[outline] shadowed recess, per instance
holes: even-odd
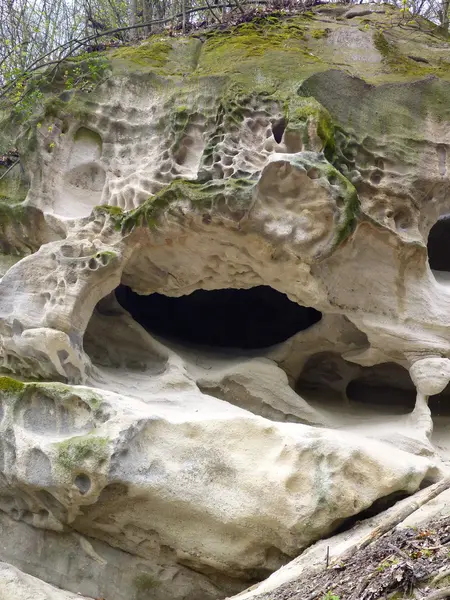
[[[432,270],[450,272],[450,247],[448,242],[450,238],[450,215],[445,215],[438,220],[433,226],[430,231],[428,239],[428,249],[429,265]]]
[[[133,318],[150,332],[179,342],[225,348],[252,349],[264,348],[284,341],[293,335],[312,326],[321,319],[321,313],[315,309],[301,306],[289,300],[287,296],[267,286],[259,286],[247,289],[198,290],[189,295],[178,297],[170,297],[155,293],[147,296],[138,295],[127,286],[121,285],[116,289],[116,296],[122,307],[129,311]]]
[[[368,367],[364,367],[347,361],[337,354],[330,352],[323,352],[312,356],[308,359],[295,386],[297,393],[312,403],[318,403],[329,408],[340,406],[352,412],[356,412],[366,408],[374,410],[384,414],[406,414],[414,410],[416,399],[416,389],[410,377],[408,370],[396,363],[384,363]],[[450,383],[442,393],[430,397],[428,402],[433,417],[450,416]]]
[[[349,383],[346,389],[346,393],[348,398],[351,402],[384,407],[394,412],[396,407],[399,413],[409,412],[414,409],[416,398],[416,390],[410,378],[408,371],[399,365],[392,363],[383,363],[383,364],[362,368],[358,376]]]

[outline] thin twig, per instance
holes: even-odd
[[[435,576],[431,582],[432,586],[433,585],[438,582],[444,578],[448,576],[450,576],[450,568],[446,569],[447,570],[442,571]]]
[[[430,594],[424,597],[423,600],[442,600],[448,598],[450,595],[450,587],[445,587]]]
[[[20,159],[18,159],[0,176],[0,180],[1,180],[17,165],[20,161]]]

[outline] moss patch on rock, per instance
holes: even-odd
[[[335,127],[331,116],[328,110],[323,107],[314,97],[303,97],[295,96],[286,103],[286,119],[287,123],[286,128],[287,131],[295,131],[299,130],[303,132],[304,142],[305,146],[308,147],[308,138],[309,134],[308,125],[311,124],[315,127],[318,137],[322,140],[323,145],[322,149],[327,159],[332,163],[336,147],[335,134]]]
[[[113,52],[112,58],[125,60],[131,63],[142,66],[151,66],[160,68],[165,66],[168,60],[169,55],[172,50],[172,46],[166,39],[162,38],[163,39],[152,39],[137,46],[133,46],[123,47]]]
[[[173,181],[170,185],[136,209],[124,214],[120,224],[124,232],[130,231],[137,226],[144,226],[152,228],[157,226],[159,219],[166,210],[176,211],[181,208],[185,212],[187,202],[191,210],[203,213],[225,213],[241,218],[251,205],[251,199],[252,189],[255,183],[244,179],[235,179],[231,178],[224,180],[213,180],[207,183],[195,182],[181,179]]]
[[[8,167],[0,167],[0,202],[13,203],[21,202],[25,199],[29,189],[29,185],[21,168],[20,164],[18,164],[12,168]]]
[[[201,47],[200,41],[194,38],[171,38],[159,35],[153,35],[138,45],[121,47],[110,54],[111,63],[114,70],[120,71],[124,69],[152,70],[162,74],[172,76],[189,74],[195,69]]]
[[[263,18],[237,26],[228,31],[217,31],[210,34],[203,46],[196,72],[199,76],[210,75],[227,75],[248,91],[264,90],[269,92],[290,87],[293,78],[312,73],[317,67],[321,60],[309,50],[307,42],[305,20],[303,16],[286,19],[274,17]]]
[[[414,77],[423,77],[431,74],[440,75],[450,74],[450,62],[441,61],[436,65],[426,64],[426,59],[421,59],[425,62],[415,60],[406,55],[401,52],[397,44],[393,41],[388,39],[388,33],[379,28],[373,35],[374,42],[375,46],[382,56],[384,63],[390,72],[397,73]]]
[[[139,573],[133,580],[133,584],[136,591],[135,600],[146,600],[150,598],[149,594],[160,584],[157,579],[151,575],[146,573]]]
[[[72,470],[82,464],[87,460],[92,458],[97,462],[108,459],[108,452],[109,438],[92,435],[86,435],[82,436],[76,436],[62,442],[55,444],[57,452],[56,462],[67,470]]]
[[[17,397],[21,397],[22,394],[26,388],[26,384],[13,378],[6,376],[0,376],[0,394],[5,395]]]

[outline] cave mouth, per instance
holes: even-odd
[[[384,363],[367,367],[348,362],[337,353],[329,352],[321,352],[310,357],[306,362],[295,386],[297,393],[313,404],[319,404],[327,409],[358,411],[374,411],[380,414],[402,415],[411,413],[414,409],[416,401],[416,389],[406,368],[395,363]],[[450,384],[439,394],[429,397],[428,402],[432,417],[450,417]]]
[[[115,292],[118,302],[141,325],[151,333],[183,344],[251,350],[269,347],[284,341],[299,332],[307,329],[320,321],[322,314],[313,308],[301,306],[292,301],[284,294],[268,286],[259,286],[246,289],[197,290],[187,296],[171,297],[156,293],[148,295],[139,295],[128,286],[120,285]]]
[[[450,273],[450,252],[448,244],[448,241],[450,237],[450,214],[443,216],[434,224],[429,233],[427,246],[428,252],[428,258],[430,267],[433,271],[448,272]]]
[[[311,356],[305,364],[302,372],[296,384],[296,391],[303,397],[312,402],[317,402],[333,410],[347,410],[351,412],[372,411],[389,414],[408,414],[415,408],[416,392],[407,369],[395,363],[384,363],[368,367],[364,367],[347,361],[338,354],[331,352],[323,352]]]

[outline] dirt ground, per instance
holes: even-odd
[[[377,541],[357,553],[345,563],[332,565],[326,570],[313,576],[307,576],[286,584],[269,593],[258,596],[258,600],[397,600],[409,598],[427,600],[436,600],[450,598],[450,543],[450,516],[430,522],[426,528],[413,528],[394,530],[386,534]]]

